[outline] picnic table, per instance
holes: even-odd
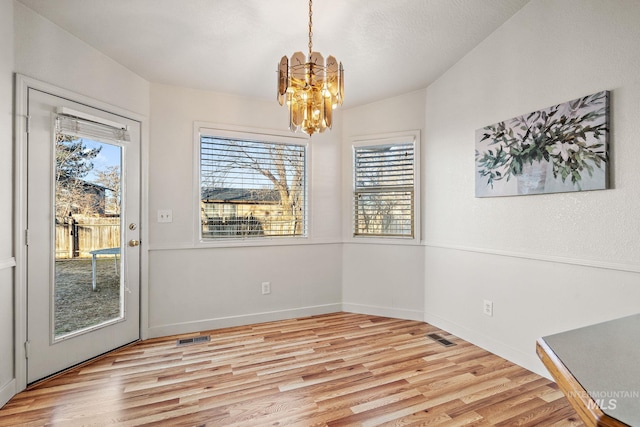
[[[117,259],[120,252],[120,247],[116,248],[106,248],[89,251],[92,256],[92,288],[94,292],[96,289],[96,284],[97,280],[96,275],[96,257],[99,255],[114,255],[114,264],[116,276],[118,273],[118,266]]]

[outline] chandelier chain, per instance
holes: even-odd
[[[313,36],[312,27],[312,14],[313,16],[312,9],[312,0],[309,0],[309,45],[308,43],[309,51],[309,57],[311,57],[312,51],[312,34]]]

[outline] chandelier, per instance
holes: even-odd
[[[321,133],[332,127],[333,115],[333,109],[342,104],[344,96],[344,73],[342,65],[332,56],[327,57],[326,62],[321,53],[312,51],[312,0],[309,0],[309,30],[308,55],[307,59],[302,52],[295,52],[291,57],[290,62],[286,55],[281,58],[278,68],[278,88],[277,97],[280,105],[287,105],[289,112],[289,127],[291,131],[301,130],[310,136],[317,131]]]

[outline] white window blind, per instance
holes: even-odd
[[[107,143],[115,141],[125,142],[130,140],[130,136],[126,126],[118,127],[117,124],[107,124],[87,119],[64,114],[57,114],[55,123],[56,133],[69,136],[75,138],[84,138]]]
[[[381,145],[361,146],[354,146],[354,236],[414,237],[414,166],[414,142]]]
[[[253,238],[305,236],[307,232],[306,181],[306,145],[286,144],[206,136],[200,136],[200,142],[201,238],[206,239],[233,238]]]

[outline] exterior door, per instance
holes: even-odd
[[[120,116],[29,87],[27,97],[27,105],[29,121],[27,139],[27,247],[26,251],[27,295],[27,383],[31,383],[138,339],[140,334],[139,293],[140,251],[139,247],[140,195],[140,123]]]

